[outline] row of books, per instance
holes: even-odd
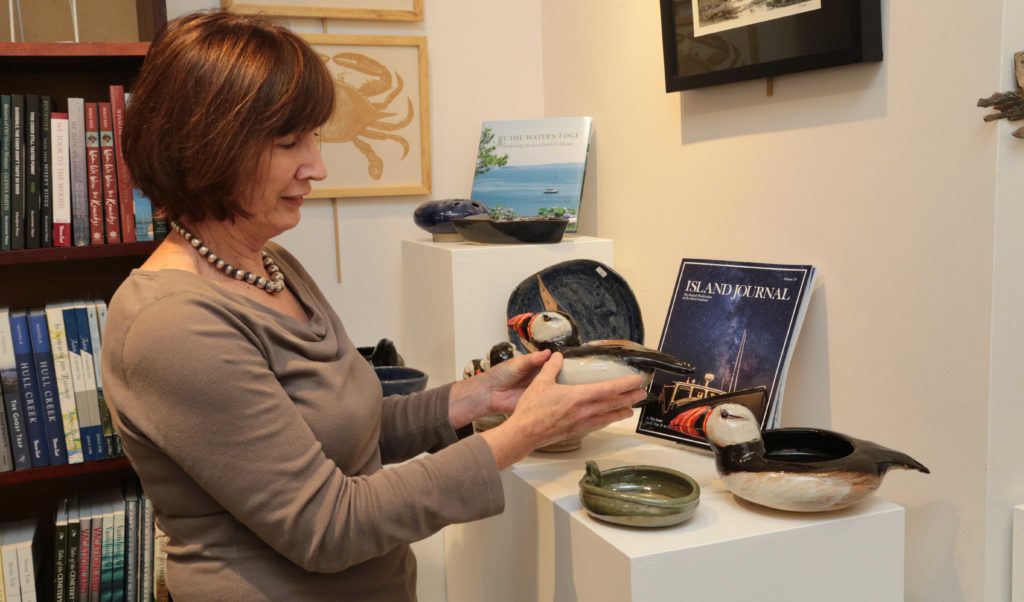
[[[43,531],[33,519],[0,525],[0,602],[31,602],[42,598],[58,602],[147,602],[168,600],[165,575],[166,557],[163,548],[164,537],[155,526],[152,504],[132,480],[121,487],[62,498],[54,516],[52,549],[44,551]],[[44,562],[52,562],[52,571],[44,571]],[[51,574],[52,584],[42,578]]]
[[[102,342],[101,333],[106,317],[106,305],[103,301],[51,303],[44,307],[18,311],[0,306],[0,388],[4,405],[0,413],[0,472],[91,461],[122,455],[120,440],[115,434],[103,392],[100,356]]]
[[[110,85],[108,102],[87,102],[82,98],[66,98],[67,112],[56,112],[55,99],[45,95],[29,94],[0,94],[0,250],[11,250],[155,240],[156,234],[150,200],[134,187],[121,151],[121,135],[125,110],[130,97],[121,85]],[[166,232],[158,222],[156,230]]]

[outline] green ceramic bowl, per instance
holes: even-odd
[[[699,503],[700,487],[692,477],[672,469],[642,465],[618,467],[601,472],[594,461],[586,461],[587,472],[579,482],[581,503],[591,516],[600,520],[617,524],[640,527],[661,527],[679,524],[692,517]]]

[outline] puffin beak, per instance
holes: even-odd
[[[524,341],[530,341],[529,330],[530,323],[535,314],[528,312],[514,316],[507,321],[507,325],[515,329],[519,336]]]

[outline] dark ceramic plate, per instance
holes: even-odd
[[[550,218],[525,218],[510,220],[493,220],[487,215],[478,215],[465,218],[451,219],[456,230],[466,241],[487,244],[523,244],[556,243],[560,242],[568,224],[568,219]]]
[[[579,327],[581,339],[585,341],[604,339],[624,339],[644,344],[644,326],[638,302],[625,280],[609,266],[593,260],[571,260],[550,266],[522,281],[511,293],[507,307],[507,318],[526,312],[537,312],[556,309],[571,315]],[[514,330],[508,328],[509,341],[514,341],[521,352],[526,352]]]

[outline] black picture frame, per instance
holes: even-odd
[[[692,0],[661,0],[663,45],[666,91],[672,92],[848,64],[879,61],[883,60],[881,13],[881,0],[821,0],[821,8],[814,10],[699,37],[694,37]]]

